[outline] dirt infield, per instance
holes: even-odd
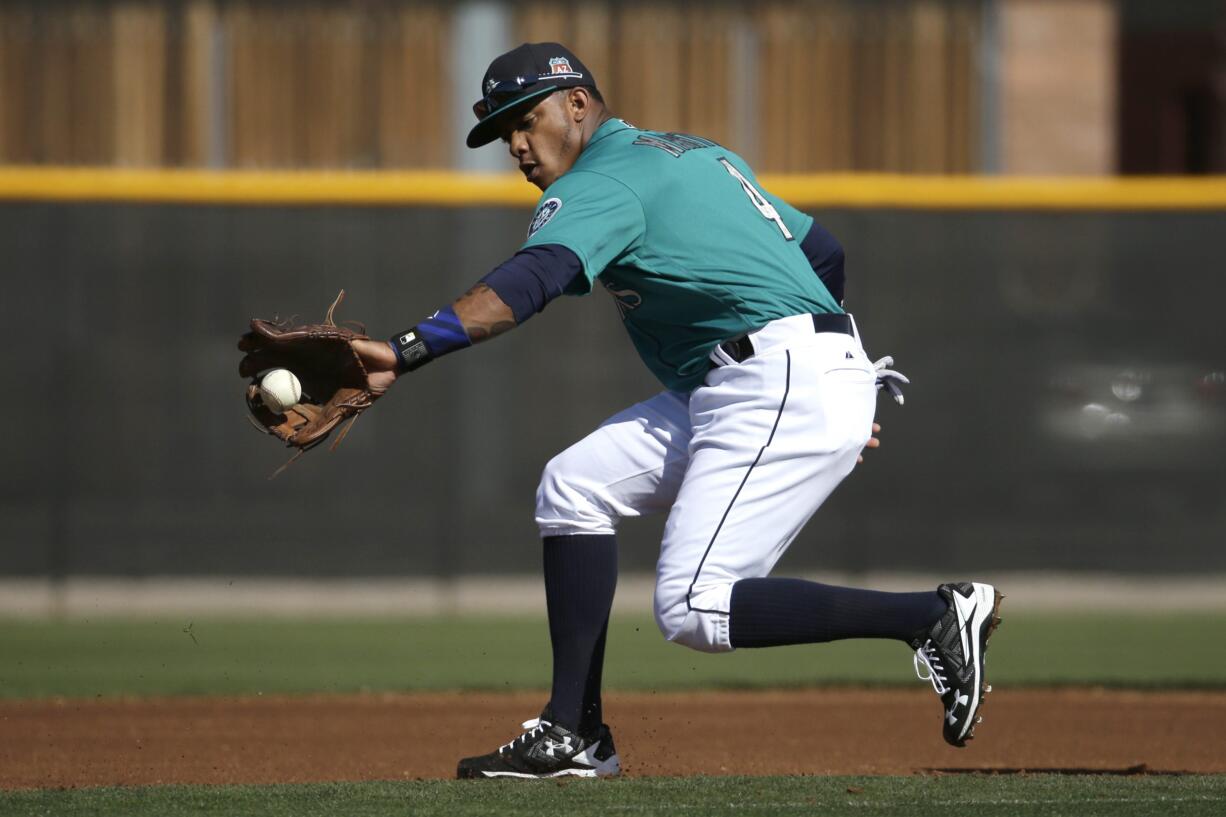
[[[605,706],[628,775],[904,774],[977,770],[1125,773],[1226,773],[1226,692],[1153,693],[1091,689],[998,691],[988,698],[979,737],[964,750],[949,748],[940,740],[940,704],[930,691],[822,689],[793,691],[611,694]],[[0,702],[0,789],[111,785],[260,783],[451,777],[458,757],[489,750],[510,738],[543,701],[542,693],[496,694],[443,694]]]

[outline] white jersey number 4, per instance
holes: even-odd
[[[744,191],[754,205],[765,218],[775,223],[786,240],[794,240],[793,236],[788,229],[776,209],[754,186],[742,173],[725,158],[720,157],[719,162],[724,166],[728,173],[739,181]]]

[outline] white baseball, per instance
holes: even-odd
[[[270,371],[261,379],[259,389],[262,401],[267,408],[277,414],[282,414],[300,401],[302,394],[300,381],[292,372],[286,369],[275,369]]]

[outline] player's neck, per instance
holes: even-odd
[[[612,112],[606,108],[601,108],[597,115],[591,118],[592,125],[584,127],[583,148],[586,148],[602,125],[611,119],[615,118]]]

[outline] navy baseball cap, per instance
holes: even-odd
[[[468,148],[475,148],[488,144],[499,137],[499,123],[504,116],[538,103],[545,95],[562,88],[582,86],[597,87],[590,72],[573,53],[558,43],[524,43],[493,60],[482,79],[482,98],[472,106],[479,121],[469,133],[466,142]]]

